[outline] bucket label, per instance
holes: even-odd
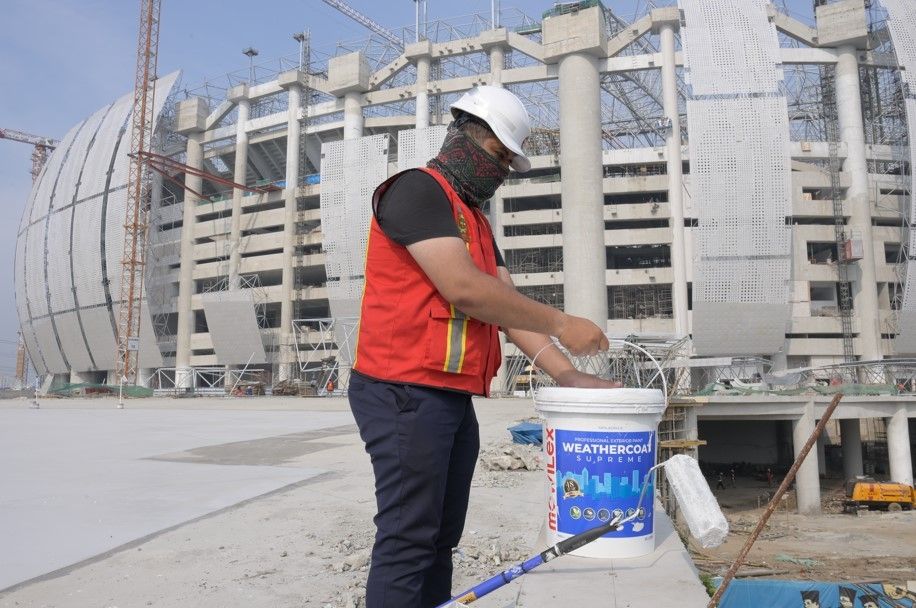
[[[621,513],[625,518],[636,512],[643,480],[655,461],[654,432],[598,432],[555,429],[556,466],[551,495],[555,498],[559,533],[574,535],[607,522]],[[645,536],[653,532],[654,484],[650,484],[638,516],[622,528],[605,536],[609,538],[625,538]]]

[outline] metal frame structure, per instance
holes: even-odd
[[[319,394],[327,394],[326,388],[330,380],[335,380],[336,392],[345,395],[349,382],[350,364],[355,359],[355,353],[351,348],[358,326],[358,318],[325,318],[297,319],[293,321],[294,342],[300,380],[315,381]]]
[[[360,146],[373,137],[389,138],[380,164],[422,164],[418,131],[413,131],[421,92],[428,93],[430,133],[441,134],[448,119],[447,105],[469,87],[493,77],[526,100],[535,128],[528,147],[535,161],[534,175],[509,180],[491,205],[497,237],[523,292],[558,305],[572,305],[559,288],[579,266],[566,253],[561,224],[569,183],[561,176],[559,74],[543,22],[576,16],[552,14],[540,21],[512,11],[473,16],[424,23],[422,37],[431,44],[429,77],[424,82],[415,58],[403,54],[404,42],[416,39],[421,26],[391,31],[396,40],[374,36],[318,50],[304,34],[294,58],[254,61],[246,69],[183,91],[183,103],[196,102],[197,123],[176,111],[160,147],[137,156],[162,174],[156,194],[167,203],[155,222],[175,236],[185,202],[194,205],[193,218],[202,231],[193,247],[192,295],[220,287],[231,206],[222,189],[252,191],[233,212],[249,222],[237,237],[244,256],[239,274],[263,282],[264,304],[277,305],[279,270],[289,252],[280,253],[277,231],[293,232],[291,317],[302,319],[346,314],[327,305],[340,278],[359,279],[355,264],[338,273],[329,272],[328,257],[357,241],[346,231],[331,239],[334,212],[352,223],[354,215],[326,198],[334,187],[324,160],[356,116],[361,126],[351,146]],[[704,230],[706,197],[699,185],[702,159],[683,156],[684,144],[691,145],[688,101],[724,101],[701,97],[722,93],[697,91],[697,65],[690,66],[689,13],[682,21],[676,10],[641,1],[631,17],[600,9],[604,48],[587,51],[597,58],[600,145],[592,165],[600,162],[606,246],[621,239],[622,247],[645,247],[668,242],[673,226],[669,193],[678,185],[685,196],[685,229],[696,235]],[[798,177],[805,192],[789,199],[790,209],[772,213],[773,226],[788,218],[796,227],[779,228],[780,235],[834,231],[844,217],[843,200],[827,215],[802,208],[814,188],[838,194],[849,171],[836,171],[847,153],[842,143],[831,153],[830,109],[824,98],[822,72],[837,61],[834,49],[818,47],[812,23],[795,20],[778,7],[754,22],[767,29],[766,91],[750,90],[748,99],[785,100],[785,128],[779,139],[790,147],[791,183]],[[19,316],[28,321],[24,336],[42,371],[61,372],[86,355],[53,344],[73,341],[50,320],[66,325],[73,307],[116,305],[123,282],[91,279],[91,289],[73,284],[80,301],[66,309],[61,294],[50,296],[37,277],[55,278],[60,274],[49,248],[66,224],[46,211],[64,197],[51,182],[40,186],[18,247],[18,293],[26,293]],[[903,182],[906,129],[900,126],[905,95],[886,31],[886,16],[871,10],[872,37],[881,44],[860,58],[867,141],[877,151],[869,159],[876,205],[906,207],[902,197],[882,193],[883,184]],[[818,362],[847,360],[857,328],[843,326],[842,320],[806,314],[799,295],[747,284],[796,308],[789,323],[810,320],[812,338],[832,341]],[[611,290],[643,287],[662,290],[673,281],[667,265],[658,264],[609,272],[605,286]],[[610,333],[670,334],[669,298],[661,293],[659,312],[607,319]],[[681,122],[679,144],[685,175],[676,186],[667,180],[666,149],[675,117]],[[60,166],[72,146],[72,155],[86,158],[86,137],[97,130],[91,122],[68,136],[50,163]],[[283,147],[284,127],[299,122],[298,183],[286,184],[284,168],[293,143]],[[343,83],[329,66],[330,59],[359,52],[360,78]],[[90,209],[106,223],[105,264],[110,272],[118,260],[109,251],[122,230],[108,213]],[[174,330],[174,307],[154,316],[157,337]],[[129,107],[116,106],[92,118],[105,124],[128,118]],[[364,167],[351,159],[348,172],[335,178],[339,186],[354,185]],[[191,366],[213,366],[205,341],[198,340]],[[661,30],[676,30],[672,61],[664,57]],[[294,209],[293,231],[277,219],[281,205]],[[779,333],[790,359],[792,340],[809,340],[787,329]],[[119,209],[124,190],[105,190],[110,210]],[[673,87],[660,75],[659,60],[674,65]],[[166,299],[174,296],[174,266],[164,273]],[[233,168],[237,147],[248,145],[247,165]],[[117,143],[107,128],[95,146],[110,150]],[[774,367],[796,367],[800,364],[773,354]],[[191,138],[200,144],[200,164],[190,159]],[[112,185],[123,184],[126,171],[115,166]],[[364,202],[370,183],[353,196],[354,204]],[[807,283],[806,276],[780,276],[776,280]],[[276,337],[287,328],[271,325],[264,333]],[[82,329],[105,329],[94,316]],[[185,177],[206,182],[186,191]],[[103,174],[95,160],[86,180]],[[675,103],[663,103],[666,88],[675,93]],[[811,207],[832,199],[815,194]],[[687,52],[678,54],[677,40],[686,40]],[[882,318],[888,337],[898,331]],[[167,364],[171,363],[165,340],[161,343]],[[101,359],[91,369],[109,369]],[[286,89],[299,87],[296,100]],[[842,355],[833,351],[844,339]],[[783,254],[760,250],[763,257]]]

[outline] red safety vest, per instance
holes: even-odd
[[[379,200],[400,173],[381,184],[373,195],[373,215],[368,242],[364,289],[354,369],[375,379],[463,391],[486,396],[501,361],[500,346],[496,326],[469,317],[449,303],[438,291],[404,246],[393,241],[381,230],[375,213]],[[436,171],[424,168],[440,185],[450,201],[457,226],[475,265],[482,271],[496,277],[497,269],[492,235],[488,221],[481,211],[464,203],[444,177]]]

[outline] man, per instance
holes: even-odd
[[[804,608],[819,608],[819,591],[815,590],[805,590],[800,592],[802,597],[803,603]]]
[[[855,601],[857,594],[856,589],[847,587],[841,586],[839,588],[839,608],[855,608]]]
[[[859,597],[863,608],[879,608],[879,600],[877,595],[863,595]]]
[[[350,405],[373,464],[378,512],[374,520],[377,530],[367,585],[367,608],[433,608],[451,598],[452,554],[462,535],[473,473],[479,449],[478,426],[470,396],[486,395],[501,360],[498,327],[530,358],[538,353],[537,365],[564,386],[610,388],[618,385],[578,372],[560,350],[551,346],[552,335],[574,355],[589,355],[608,348],[607,338],[598,326],[522,296],[514,287],[480,205],[490,199],[509,174],[510,167],[522,173],[531,167],[521,148],[530,131],[528,114],[519,99],[504,89],[481,85],[451,105],[454,119],[440,153],[426,168],[399,173],[380,185],[373,196],[373,217],[366,257],[366,282],[354,365],[349,387]]]

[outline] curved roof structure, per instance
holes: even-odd
[[[71,128],[53,153],[35,184],[21,220],[17,238],[14,276],[18,316],[29,355],[39,374],[110,369],[114,367],[116,314],[118,303],[127,187],[130,116],[133,96],[131,92]],[[155,97],[154,127],[179,76],[179,71],[157,79]],[[143,340],[147,346],[141,354],[142,365],[154,367],[162,364],[155,340]],[[148,336],[152,331],[149,310],[144,309],[142,323]]]

